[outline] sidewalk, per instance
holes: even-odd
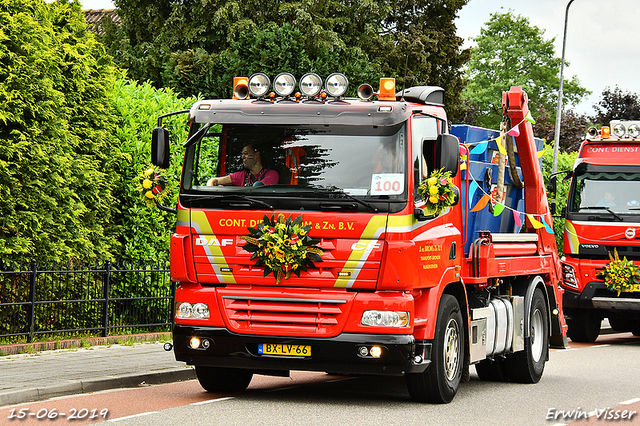
[[[86,393],[116,388],[135,387],[142,383],[155,384],[195,379],[195,370],[184,363],[175,361],[173,351],[168,352],[163,349],[163,343],[138,343],[131,345],[95,346],[90,348],[54,350],[27,354],[11,355],[0,357],[0,407],[45,399],[58,396]]]

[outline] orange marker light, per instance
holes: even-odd
[[[378,98],[379,100],[390,101],[396,101],[395,88],[395,78],[380,78],[380,86]]]
[[[603,126],[601,129],[601,135],[602,139],[609,139],[610,137],[610,127],[607,126]]]
[[[248,77],[234,77],[233,88],[233,99],[247,99],[249,95],[248,84]]]

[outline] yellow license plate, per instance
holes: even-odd
[[[258,354],[269,355],[292,356],[311,356],[311,345],[282,344],[258,344]]]

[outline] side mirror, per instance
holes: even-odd
[[[151,151],[151,162],[156,166],[165,169],[169,167],[170,161],[170,148],[169,131],[163,127],[157,127],[153,129]]]
[[[547,192],[554,194],[556,194],[555,193],[557,189],[557,175],[552,175],[549,180],[547,187]]]
[[[436,151],[435,155],[436,165],[436,169],[444,168],[445,171],[450,171],[452,177],[457,175],[459,168],[459,158],[460,154],[459,149],[459,142],[457,137],[449,134],[439,134],[436,143]]]

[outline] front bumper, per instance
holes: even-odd
[[[592,282],[587,284],[581,293],[576,292],[565,288],[563,298],[563,307],[566,309],[596,309],[607,310],[630,311],[636,311],[640,310],[640,293],[623,293],[617,297],[615,292],[608,289],[603,283],[596,282]]]
[[[173,329],[173,341],[176,360],[185,362],[191,365],[224,367],[271,371],[301,370],[351,374],[402,375],[408,373],[419,373],[425,371],[429,365],[431,344],[426,342],[416,342],[412,335],[392,335],[344,333],[332,338],[253,336],[235,334],[224,328],[187,326],[175,325]],[[311,345],[312,353],[311,357],[268,356],[258,354],[258,346],[260,344],[286,344]],[[358,355],[358,347],[375,345],[382,347],[382,354],[380,358],[362,357]],[[195,336],[201,339],[208,339],[210,344],[207,349],[192,349],[189,344],[190,339]]]

